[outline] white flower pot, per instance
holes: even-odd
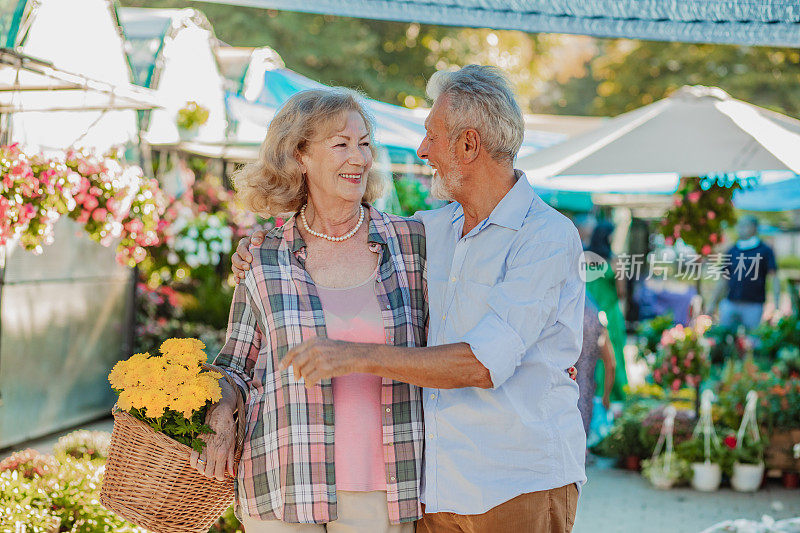
[[[189,129],[178,127],[179,137],[181,141],[190,141],[196,138],[198,134],[199,128],[196,126]]]
[[[656,489],[666,490],[671,489],[675,481],[673,478],[668,475],[661,473],[651,473],[650,478],[651,483]]]
[[[753,492],[758,490],[762,481],[764,473],[764,466],[763,462],[759,464],[744,464],[736,462],[733,467],[733,474],[731,480],[732,487],[736,490],[742,492]]]
[[[691,464],[693,474],[691,484],[694,489],[699,491],[710,492],[718,490],[721,482],[721,469],[719,464],[707,462]]]

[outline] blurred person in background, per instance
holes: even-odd
[[[596,386],[595,374],[598,359],[602,360],[605,369],[602,402],[603,407],[608,410],[610,406],[610,397],[614,382],[615,376],[616,363],[607,330],[601,319],[597,307],[588,296],[585,300],[583,323],[583,338],[581,354],[576,364],[577,377],[580,393],[578,405],[583,421],[584,429],[588,438],[592,419]]]
[[[767,281],[771,278],[774,304],[774,309],[778,311],[780,302],[780,281],[777,275],[777,264],[773,250],[761,240],[758,234],[758,219],[750,214],[740,218],[736,227],[738,240],[726,253],[724,263],[724,275],[717,284],[713,293],[706,313],[711,315],[719,303],[719,324],[732,329],[743,325],[747,330],[753,330],[759,325],[764,314]]]
[[[585,252],[590,252],[595,259],[600,258],[603,262],[603,266],[587,274],[586,282],[587,299],[591,299],[600,311],[601,321],[605,322],[615,362],[615,368],[607,368],[603,365],[597,365],[596,375],[597,394],[605,395],[606,383],[613,383],[610,395],[610,401],[621,401],[625,398],[624,387],[627,383],[626,367],[624,357],[624,349],[626,342],[625,322],[620,302],[621,298],[620,290],[624,290],[624,280],[618,279],[616,262],[611,249],[611,236],[615,227],[609,222],[596,220],[592,215],[580,215],[575,221]],[[614,379],[606,380],[605,375],[608,371],[614,374]]]

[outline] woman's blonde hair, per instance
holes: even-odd
[[[264,216],[274,216],[296,213],[307,201],[308,191],[305,179],[295,155],[304,152],[310,142],[340,127],[344,113],[354,111],[363,117],[370,139],[370,148],[374,161],[377,157],[377,151],[373,140],[374,122],[363,105],[361,95],[355,91],[343,88],[305,90],[292,96],[275,115],[270,124],[260,149],[258,159],[234,173],[233,180],[239,202],[247,209]],[[382,195],[386,179],[373,165],[367,177],[366,189],[362,201],[373,202]]]

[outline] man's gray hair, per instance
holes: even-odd
[[[507,160],[514,161],[523,141],[524,122],[521,110],[515,98],[509,82],[500,69],[490,66],[468,65],[457,71],[438,71],[429,79],[426,92],[433,101],[445,95],[448,103],[447,124],[451,143],[467,129],[474,129],[479,133],[482,144],[492,158],[501,161]]]

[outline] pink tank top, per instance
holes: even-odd
[[[334,401],[335,439],[334,449],[336,484],[338,490],[353,491],[386,490],[381,413],[381,394],[382,378],[376,375],[355,373],[334,378],[332,384]],[[317,286],[330,339],[356,342],[385,343],[385,332],[380,310],[374,290],[375,272],[371,277],[360,285],[342,289]]]

